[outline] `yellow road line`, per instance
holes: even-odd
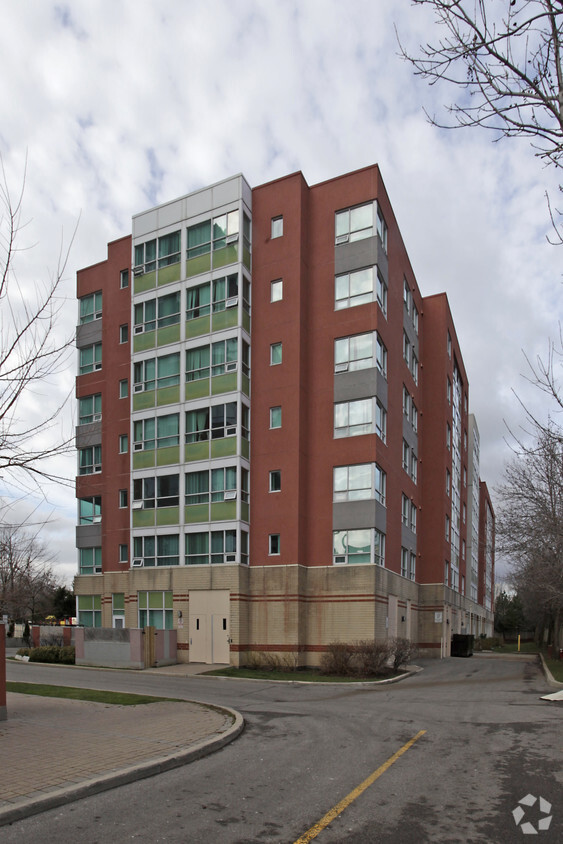
[[[344,798],[299,838],[293,844],[307,844],[311,841],[368,788],[400,758],[421,736],[425,734],[426,730],[421,730],[366,779]]]

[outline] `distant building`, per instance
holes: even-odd
[[[408,636],[427,654],[447,653],[452,632],[491,633],[494,572],[494,514],[485,484],[479,480],[479,441],[476,423],[468,412],[468,381],[446,295],[421,296],[377,165],[309,187],[300,172],[251,189],[241,174],[135,216],[132,236],[109,243],[107,260],[78,272],[79,323],[77,528],[79,571],[75,581],[79,622],[87,626],[177,628],[179,661],[240,663],[253,651],[294,652],[301,664],[315,664],[330,641]]]

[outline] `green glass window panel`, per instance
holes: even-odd
[[[171,591],[166,591],[163,593],[164,601],[164,605],[165,609],[173,609],[173,592]]]
[[[179,262],[171,265],[163,267],[158,271],[158,286],[164,285],[179,281],[181,275]]]
[[[138,595],[138,605],[140,609],[146,609],[147,605],[147,593],[145,592],[139,592]]]
[[[155,509],[144,509],[140,510],[132,510],[132,522],[134,528],[143,528],[154,527],[155,523]]]
[[[211,517],[211,521],[224,521],[236,519],[236,510],[237,508],[236,501],[227,501],[225,502],[220,502],[212,503],[210,509]]]
[[[208,470],[198,471],[199,472],[186,473],[185,479],[186,487],[185,485],[186,504],[199,504],[209,501],[209,474]]]
[[[158,327],[164,327],[180,322],[180,292],[176,292],[167,296],[160,297],[158,300]]]
[[[186,335],[186,339],[189,339],[209,334],[210,330],[210,316],[204,316],[187,322],[185,327]]]
[[[241,444],[241,455],[246,458],[248,459],[250,455],[250,450],[249,441],[246,439],[242,439]]]
[[[212,317],[212,325],[213,331],[218,331],[237,326],[238,324],[238,308],[231,308],[215,313]]]
[[[140,244],[135,246],[135,259],[134,263],[136,267],[144,263],[144,244]]]
[[[92,610],[93,606],[93,595],[78,595],[78,610]]]
[[[203,460],[208,459],[209,455],[209,441],[199,442],[186,444],[185,449],[185,461],[188,462]]]
[[[102,404],[102,399],[101,394],[94,394],[96,395],[87,396],[79,399],[79,425],[92,423],[94,420],[94,415],[101,414]]]
[[[101,610],[101,595],[94,595],[93,598],[93,606],[94,610]]]
[[[237,262],[238,260],[238,242],[224,246],[226,247],[218,249],[213,253],[213,268],[218,269]]]
[[[179,413],[162,416],[157,418],[157,447],[167,447],[179,444]]]
[[[145,451],[133,452],[133,469],[141,469],[150,468],[155,465],[155,458],[156,450],[149,450]]]
[[[118,610],[124,611],[125,608],[124,593],[113,593],[112,598],[113,611],[120,611]]]
[[[242,260],[245,267],[250,271],[251,265],[251,253],[248,247],[244,246],[243,249]]]
[[[150,408],[155,406],[155,390],[149,390],[151,391],[136,393],[133,396],[133,410],[136,411]],[[158,391],[159,394],[166,391]]]
[[[133,346],[134,352],[136,353],[155,348],[156,344],[156,331],[151,331],[140,334],[134,335]]]
[[[157,358],[158,382],[158,388],[179,384],[180,374],[180,353],[176,353]]]
[[[180,390],[179,386],[175,386],[157,390],[156,397],[157,405],[161,406],[178,403],[180,399]]]
[[[233,372],[211,378],[212,395],[218,395],[223,393],[236,391],[237,387],[237,372]]]
[[[161,347],[165,345],[169,345],[180,341],[180,325],[174,325],[163,328],[159,328],[157,334],[157,346]]]
[[[199,504],[187,506],[185,508],[185,522],[191,524],[209,521],[209,505],[207,504]]]
[[[92,321],[96,318],[96,314],[100,313],[102,309],[102,292],[97,292],[80,299],[80,323],[83,324]]]
[[[244,375],[242,377],[242,391],[246,396],[250,396],[250,380],[248,376]]]
[[[175,507],[162,507],[157,510],[156,521],[157,526],[164,526],[179,525],[179,507]]]
[[[211,447],[210,454],[211,458],[218,458],[237,455],[237,437],[227,437],[219,439],[213,439],[211,442]]]
[[[242,323],[243,327],[249,333],[250,333],[251,327],[251,322],[250,315],[247,311],[243,311]]]
[[[173,447],[161,448],[156,449],[157,466],[172,465],[170,464],[179,463],[179,446],[171,446]]]
[[[240,513],[240,517],[242,521],[248,522],[249,520],[249,504],[246,502],[241,502]]]
[[[202,532],[200,533],[192,533],[186,534],[185,542],[186,550],[186,564],[190,565],[199,564],[209,564],[209,536],[208,532]]]
[[[158,241],[159,267],[164,267],[168,265],[177,263],[180,259],[180,231],[179,231],[160,237]]]
[[[148,609],[162,609],[163,605],[163,596],[162,592],[154,591],[148,592]]]
[[[152,271],[140,276],[135,276],[134,281],[134,290],[135,294],[139,294],[155,288],[156,286],[156,272]]]
[[[186,261],[186,277],[190,278],[196,275],[199,275],[205,272],[209,272],[211,268],[211,254],[205,254],[197,257],[191,258]]]

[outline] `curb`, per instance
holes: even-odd
[[[556,681],[548,668],[543,655],[540,651],[539,653],[540,659],[543,670],[548,683],[554,687],[559,689],[563,689],[563,683]]]
[[[356,686],[373,687],[400,682],[415,674],[424,670],[423,667],[414,665],[409,667],[406,671],[394,677],[381,680],[358,680],[336,681],[327,680],[325,681],[309,681],[293,679],[283,680],[278,679],[262,678],[237,677],[225,675],[209,675],[203,674],[193,675],[193,680],[198,678],[216,680],[224,680],[257,683],[283,683],[293,685],[333,686],[340,687]]]
[[[0,827],[22,819],[111,789],[178,768],[218,751],[239,736],[244,729],[244,720],[242,715],[229,707],[211,706],[211,708],[229,715],[233,720],[231,726],[221,733],[199,741],[188,749],[171,755],[156,758],[147,762],[95,777],[90,781],[74,786],[60,788],[47,795],[27,800],[23,799],[6,808],[0,809]]]

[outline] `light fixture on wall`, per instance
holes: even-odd
[[[183,617],[183,615],[182,610],[178,610],[178,614],[177,615],[178,619],[182,619]]]

